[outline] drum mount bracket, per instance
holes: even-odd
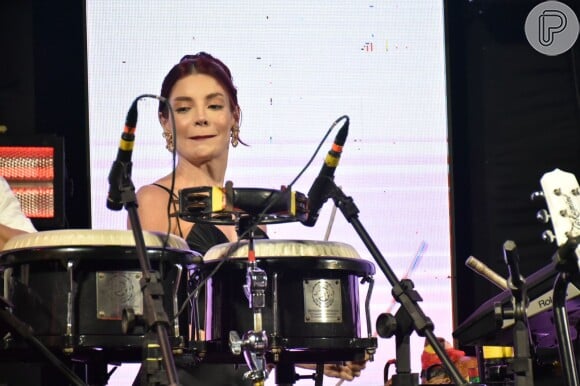
[[[236,331],[230,331],[229,337],[230,341],[230,347],[233,354],[239,355],[243,352],[246,363],[251,370],[244,374],[244,377],[258,384],[267,378],[267,366],[265,354],[268,347],[268,338],[266,333],[262,327],[262,309],[266,306],[265,298],[265,294],[267,287],[267,276],[266,272],[257,266],[255,260],[249,262],[246,275],[246,283],[244,286],[244,291],[249,303],[249,307],[253,310],[254,330],[247,331],[241,339]],[[252,239],[250,239],[250,249],[253,253],[253,246]]]

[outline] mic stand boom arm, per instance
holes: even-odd
[[[463,385],[465,381],[447,354],[441,346],[433,332],[433,323],[424,313],[416,302],[420,298],[408,279],[403,283],[398,279],[357,217],[359,212],[351,197],[347,197],[335,183],[331,177],[319,176],[314,184],[320,183],[323,190],[323,203],[329,198],[332,198],[347,220],[353,227],[392,286],[392,294],[396,301],[402,305],[402,311],[397,312],[396,340],[397,350],[397,374],[393,379],[393,386],[416,384],[417,379],[413,379],[410,369],[409,337],[413,329],[421,336],[425,336],[448,372],[454,384]]]
[[[157,336],[157,341],[165,367],[168,385],[174,386],[179,385],[177,373],[169,342],[168,331],[170,324],[168,317],[163,307],[163,289],[158,272],[153,271],[146,250],[145,243],[140,222],[137,211],[138,206],[134,186],[130,178],[132,162],[116,162],[112,168],[109,180],[113,188],[117,187],[122,203],[127,210],[135,241],[136,250],[142,273],[140,281],[140,286],[143,293],[143,316],[146,326],[145,341],[148,347],[156,347],[148,342],[149,331],[154,331]],[[148,381],[154,380],[152,384],[163,384],[166,382],[160,382],[160,378],[164,378],[162,374],[153,374],[146,368],[144,374]],[[155,360],[160,356],[157,350],[151,349],[155,354]],[[146,367],[150,365],[152,361],[147,360]],[[159,373],[159,369],[155,370]]]

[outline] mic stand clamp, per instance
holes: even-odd
[[[146,327],[144,342],[144,364],[145,371],[141,380],[141,385],[166,385],[175,386],[179,385],[177,372],[169,341],[168,334],[170,327],[169,319],[163,307],[163,289],[158,272],[153,271],[147,253],[142,229],[137,210],[137,202],[134,186],[130,178],[131,162],[114,163],[109,178],[112,193],[120,193],[121,203],[127,210],[135,241],[136,250],[143,275],[139,282],[143,293],[143,317]],[[162,358],[165,368],[159,365],[159,358]],[[115,210],[120,209],[113,205],[110,209]],[[124,325],[129,325],[125,321]]]
[[[352,198],[346,196],[330,177],[318,176],[325,179],[324,183],[320,181],[314,181],[321,185],[324,190],[322,194],[323,202],[331,197],[347,220],[353,227],[392,286],[392,295],[401,305],[396,317],[385,317],[397,333],[397,376],[393,377],[393,386],[418,385],[418,376],[410,373],[410,355],[409,338],[410,332],[414,329],[420,337],[424,335],[442,362],[454,384],[459,385],[464,385],[465,381],[443,348],[438,342],[433,332],[433,323],[423,312],[417,303],[421,299],[417,291],[413,290],[413,285],[411,281],[400,281],[390,267],[358,218],[359,211]]]
[[[578,236],[570,239],[559,248],[553,259],[555,263],[556,270],[559,271],[554,284],[553,295],[553,312],[555,325],[558,341],[558,346],[561,365],[566,379],[567,385],[571,386],[580,384],[580,379],[571,338],[568,316],[566,308],[567,288],[572,281],[577,287],[580,287],[579,281],[580,277],[578,255],[580,247]]]
[[[393,385],[418,385],[418,373],[411,373],[410,348],[410,335],[413,331],[413,326],[412,321],[404,307],[400,307],[394,317],[392,314],[380,314],[376,323],[376,327],[378,335],[383,338],[389,338],[395,335],[396,349],[396,364],[397,372],[393,377]],[[410,299],[414,302],[423,300],[415,289],[412,281],[404,278],[401,282],[400,293],[395,294],[393,289],[393,297],[397,299]],[[432,323],[428,320],[426,321],[432,325],[429,327],[433,328]],[[405,293],[404,297],[401,295]]]

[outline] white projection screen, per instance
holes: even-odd
[[[350,130],[334,180],[359,208],[359,219],[398,278],[410,277],[422,298],[419,305],[435,324],[435,335],[451,340],[452,323],[448,145],[443,4],[442,0],[336,1],[216,1],[86,0],[89,125],[93,229],[126,229],[126,211],[113,212],[106,209],[107,177],[116,154],[127,111],[134,98],[142,94],[159,94],[164,75],[183,55],[206,51],[223,60],[232,70],[242,109],[241,138],[251,146],[231,148],[227,178],[237,187],[279,189],[292,181],[311,157],[330,125],[341,115],[350,116]],[[157,102],[151,98],[140,101],[133,159],[132,181],[137,188],[170,172],[172,165],[157,117]],[[267,227],[271,239],[340,241],[352,245],[364,259],[375,262],[351,224],[338,209],[327,236],[334,202],[327,201],[314,228],[306,227],[297,221]],[[379,339],[376,357],[351,385],[382,385],[384,364],[395,357],[395,339]],[[370,309],[372,329],[379,314],[399,309],[391,294],[391,286],[377,265]],[[323,145],[314,162],[294,186],[294,190],[307,194],[336,133],[336,129]],[[127,385],[136,373],[137,364],[123,364],[110,381],[112,385]],[[419,373],[424,339],[413,333],[411,340],[412,371]],[[359,285],[362,333],[367,336],[364,301],[369,286]],[[335,385],[338,379],[325,378],[324,385]],[[266,384],[275,384],[272,373]],[[301,380],[296,384],[308,384],[313,381]]]

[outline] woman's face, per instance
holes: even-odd
[[[235,114],[229,101],[229,97],[225,90],[213,77],[203,74],[193,74],[185,77],[176,82],[169,96],[169,100],[174,112],[176,131],[176,148],[179,155],[194,164],[199,165],[216,158],[225,157],[229,148],[230,130],[237,122],[237,113]],[[160,117],[161,122],[165,132],[171,132],[171,120]]]

